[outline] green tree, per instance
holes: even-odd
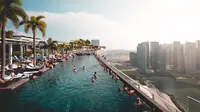
[[[2,80],[5,74],[6,56],[6,47],[5,42],[6,34],[5,30],[7,21],[10,20],[15,27],[18,28],[19,24],[19,18],[22,18],[23,20],[27,20],[27,16],[28,17],[25,11],[21,8],[22,4],[21,0],[0,0],[0,18],[1,34],[1,50],[2,48],[1,53],[2,51],[1,56],[1,76]]]
[[[38,17],[34,16],[31,16],[29,20],[20,22],[20,25],[23,25],[24,23],[25,27],[25,31],[27,34],[29,30],[32,29],[33,37],[33,47],[34,61],[34,65],[36,65],[36,47],[35,43],[36,45],[35,39],[36,41],[36,37],[37,29],[38,29],[40,30],[43,36],[43,38],[46,34],[46,29],[47,25],[46,24],[42,19],[46,17],[42,16],[36,16]]]
[[[64,54],[64,50],[67,49],[67,44],[65,43],[61,43],[63,44],[58,44],[58,49],[61,50],[62,56]]]
[[[13,30],[9,30],[7,31],[6,32],[6,38],[12,38],[14,33],[14,31]]]
[[[92,43],[88,40],[88,39],[85,41],[87,47],[88,46]]]
[[[58,42],[54,40],[51,39],[53,38],[48,38],[47,42],[43,43],[43,47],[42,45],[41,48],[48,49],[48,56],[49,58],[49,54],[54,52],[52,51],[55,50],[56,50],[58,45]]]

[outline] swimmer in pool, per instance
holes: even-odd
[[[123,89],[124,87],[124,91],[128,91],[128,87],[124,85]]]
[[[77,70],[76,71],[76,66],[74,66],[73,71],[76,72]]]
[[[141,102],[140,98],[137,98],[136,102],[136,106],[139,107],[141,104],[142,106],[142,100]]]
[[[120,79],[119,78],[116,74],[115,78],[115,82],[116,82]]]
[[[84,70],[87,68],[84,66],[81,68]]]
[[[118,91],[119,93],[122,89],[119,85],[118,87]]]
[[[92,77],[92,78],[92,82],[94,85],[95,81],[94,77]]]
[[[128,93],[130,95],[134,94],[134,90],[129,90]]]
[[[95,71],[94,75],[95,81],[97,78],[97,73]]]

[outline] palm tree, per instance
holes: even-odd
[[[40,47],[48,50],[48,56],[49,58],[49,54],[54,52],[52,51],[57,49],[57,46],[58,42],[54,40],[51,39],[53,38],[48,38],[47,42],[43,43],[44,45]]]
[[[6,47],[5,42],[6,34],[5,30],[7,21],[9,19],[16,28],[18,28],[19,24],[19,17],[23,19],[23,20],[27,20],[27,16],[28,17],[25,11],[21,8],[22,4],[21,0],[0,0],[0,18],[1,34],[1,49],[2,47],[1,53],[2,51],[1,56],[1,76],[2,80],[5,74],[6,56]]]
[[[30,19],[31,20],[25,21],[20,22],[20,25],[25,24],[25,31],[27,34],[29,30],[32,29],[33,37],[33,45],[34,59],[34,65],[36,65],[36,44],[35,46],[36,34],[38,28],[41,32],[44,38],[46,34],[46,26],[47,26],[45,22],[40,19],[46,18],[44,16],[40,16],[34,17],[36,16],[31,16]]]
[[[63,56],[64,53],[64,51],[67,47],[67,44],[65,43],[60,44],[58,45],[58,49],[61,50]]]
[[[88,39],[85,41],[87,47],[88,46],[92,43],[88,40]]]
[[[14,31],[13,30],[10,30],[6,31],[6,37],[8,38],[12,38],[14,33]]]

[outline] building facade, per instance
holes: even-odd
[[[192,42],[186,42],[184,46],[184,59],[185,73],[190,74],[194,74],[196,71],[196,44]]]
[[[165,72],[166,70],[166,44],[162,44],[164,45],[160,45],[159,58],[158,62],[159,66],[159,70],[162,72]]]
[[[100,46],[100,40],[94,39],[96,40],[91,40],[91,44],[94,46]]]
[[[176,59],[177,57],[177,67],[176,72],[183,73],[185,72],[184,61],[184,56],[183,49],[183,45],[181,44],[180,43],[177,47],[177,54],[176,52],[177,56]]]
[[[158,64],[159,53],[160,49],[159,51],[160,47],[158,42],[150,42],[150,67],[152,70],[156,70],[159,69]]]
[[[138,43],[137,52],[137,59],[139,71],[142,73],[146,73],[146,72],[148,69],[148,55],[149,57],[148,49],[147,45],[144,43],[140,43],[139,45]]]
[[[133,52],[130,52],[129,57],[130,55],[130,62],[132,66],[137,66],[137,53]]]
[[[197,40],[196,43],[196,69],[199,70],[200,70],[200,40]]]

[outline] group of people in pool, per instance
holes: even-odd
[[[76,66],[74,66],[73,69],[74,72],[77,72]],[[85,70],[87,68],[84,66],[83,65],[82,70]]]
[[[115,80],[116,83],[120,78],[113,72],[113,71],[108,69],[104,63],[103,65],[103,61],[102,63],[100,59],[98,59],[98,56],[97,59],[102,67],[105,69],[103,70],[109,72],[109,76],[110,75],[113,77],[111,78]],[[124,85],[122,88],[119,84],[118,87],[118,92],[123,91],[127,93],[129,95],[134,95],[135,92],[131,87]],[[144,102],[139,98],[137,98],[136,102],[136,106],[139,107],[143,106],[145,103],[146,102]]]
[[[93,84],[96,82],[97,78],[97,72],[94,72],[94,74],[91,80]],[[74,72],[77,72],[76,66],[74,66],[73,69]],[[86,67],[84,66],[83,65],[82,70],[86,70]]]

